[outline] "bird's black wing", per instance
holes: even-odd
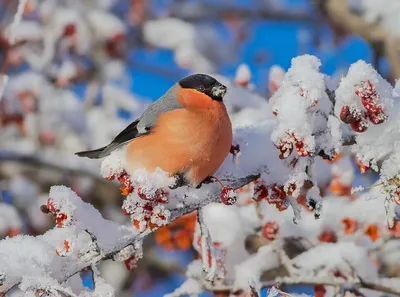
[[[161,97],[156,101],[149,105],[140,118],[136,120],[125,128],[124,130],[120,132],[110,144],[104,147],[95,150],[79,152],[76,155],[93,159],[102,158],[109,155],[110,153],[123,144],[135,138],[148,134],[154,125],[155,125],[160,114],[177,109],[183,108],[178,102],[176,98],[176,85],[174,85]]]
[[[146,127],[143,132],[139,132],[137,126],[139,119],[130,124],[114,138],[114,140],[108,145],[98,149],[88,151],[84,151],[75,153],[75,155],[82,157],[86,157],[92,159],[96,159],[105,157],[109,155],[113,151],[119,147],[123,144],[135,138],[148,134],[150,131],[151,127]]]

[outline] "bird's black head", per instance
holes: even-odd
[[[208,75],[204,74],[194,74],[180,80],[179,83],[180,86],[185,89],[194,89],[198,91],[207,95],[214,100],[218,101],[222,101],[223,98],[227,91],[227,87],[223,85],[214,78]]]

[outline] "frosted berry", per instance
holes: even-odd
[[[126,196],[133,192],[134,188],[131,182],[130,178],[128,174],[124,172],[118,178],[119,183],[120,181],[121,187],[121,191],[122,195]]]
[[[380,109],[378,109],[375,113],[370,112],[367,114],[369,119],[372,123],[376,125],[381,124],[386,121],[387,117],[385,113]]]
[[[368,123],[366,121],[362,120],[358,120],[350,124],[351,127],[353,131],[360,133],[361,133],[365,132],[368,128]]]
[[[59,210],[55,208],[54,204],[54,200],[52,198],[48,198],[47,202],[47,206],[46,204],[48,210],[52,213],[55,213]]]
[[[258,181],[255,185],[254,187],[254,191],[253,198],[255,201],[260,201],[268,197],[268,190],[266,186],[264,185],[262,181]]]
[[[343,106],[340,113],[340,118],[344,123],[349,124],[353,123],[360,119],[360,115],[353,109],[346,105],[347,106]]]
[[[137,256],[134,255],[132,256],[128,259],[124,261],[124,263],[127,269],[130,270],[134,269],[137,265],[138,261],[139,260]]]
[[[376,102],[372,101],[371,100],[364,97],[361,100],[362,103],[364,107],[367,111],[368,112],[374,113],[375,112],[379,109],[383,109],[381,107],[376,104]]]
[[[156,193],[155,194],[155,200],[159,203],[165,204],[168,203],[169,199],[169,192],[163,189],[157,189]]]
[[[299,140],[295,143],[296,150],[299,155],[299,156],[304,157],[310,156],[311,152],[306,149],[303,141]]]
[[[220,197],[222,202],[226,205],[234,205],[237,199],[236,194],[232,188],[227,186],[226,186],[221,190]]]
[[[281,159],[287,159],[285,158],[289,157],[293,150],[293,144],[290,142],[281,142],[277,147],[280,152],[279,157]]]
[[[270,188],[271,189],[269,194],[268,199],[269,203],[274,203],[279,202],[285,199],[286,197],[286,193],[284,192],[284,188],[282,185],[272,184]]]
[[[56,223],[58,228],[59,228],[63,227],[64,221],[66,221],[68,217],[67,215],[63,213],[59,213],[58,215],[57,213],[56,219]]]

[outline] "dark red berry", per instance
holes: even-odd
[[[64,28],[63,36],[68,37],[69,37],[75,34],[77,30],[76,25],[72,23],[68,23],[70,24],[67,24]]]
[[[360,116],[358,112],[354,109],[346,105],[347,106],[343,106],[340,113],[340,118],[344,123],[349,124],[355,122],[360,119]]]
[[[236,194],[232,188],[227,186],[226,186],[221,190],[220,197],[222,202],[226,205],[233,205],[236,201],[237,199]]]
[[[368,129],[368,125],[366,121],[362,120],[358,120],[358,121],[351,123],[351,125],[350,125],[353,130],[353,131],[361,133],[366,131]]]

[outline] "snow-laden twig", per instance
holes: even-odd
[[[7,66],[8,60],[8,55],[9,47],[11,47],[15,42],[15,36],[14,31],[20,22],[22,18],[23,13],[27,0],[19,0],[19,5],[18,3],[17,11],[14,16],[13,20],[8,29],[8,45],[5,51],[3,62],[3,64],[1,68],[0,79],[0,102],[3,96],[4,92],[4,91],[8,82],[9,78],[6,73]]]
[[[16,13],[15,14],[13,20],[8,29],[8,36],[9,44],[12,45],[15,43],[15,36],[14,31],[17,27],[21,21],[25,6],[26,6],[27,0],[19,0],[19,1]]]

